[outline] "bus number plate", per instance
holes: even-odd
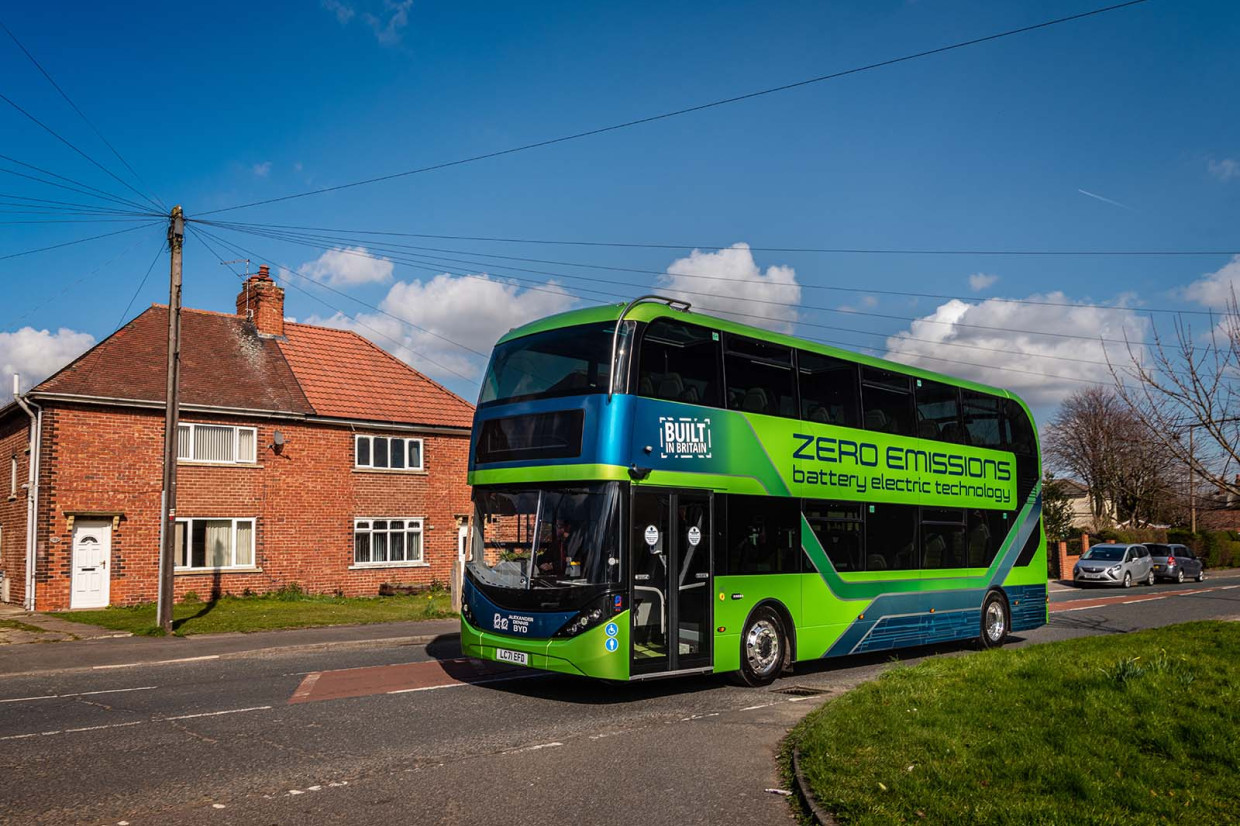
[[[528,665],[528,654],[524,652],[520,652],[496,648],[496,658],[498,661],[509,662],[522,665]]]

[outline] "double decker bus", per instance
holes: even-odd
[[[470,448],[469,473],[474,505],[462,599],[462,646],[467,656],[610,680],[632,680],[705,672],[730,672],[749,685],[765,685],[801,661],[977,637],[986,648],[1002,644],[1009,632],[1037,628],[1047,620],[1046,542],[1041,523],[1040,463],[1035,432],[1026,404],[1009,392],[691,312],[688,304],[652,295],[628,303],[570,311],[520,327],[498,340],[482,385]]]

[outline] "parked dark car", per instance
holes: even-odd
[[[1194,555],[1192,550],[1181,544],[1145,543],[1153,558],[1155,578],[1182,582],[1186,579],[1194,579],[1198,582],[1205,580],[1204,563]]]
[[[1079,585],[1088,584],[1115,585],[1127,588],[1138,582],[1153,586],[1155,579],[1151,553],[1143,544],[1100,544],[1089,548],[1080,558],[1073,568],[1073,582]]]

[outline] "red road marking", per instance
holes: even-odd
[[[1134,594],[1129,591],[1121,595],[1106,597],[1050,603],[1049,609],[1051,613],[1075,610],[1081,610],[1114,604],[1146,602],[1178,596],[1185,596],[1203,593],[1220,589],[1217,587],[1209,587],[1195,589],[1140,595]]]
[[[466,658],[316,672],[307,675],[289,700],[291,704],[383,694],[397,691],[436,688],[454,685],[493,681],[506,675],[530,675],[529,670]]]

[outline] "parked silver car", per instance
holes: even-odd
[[[1073,570],[1073,581],[1077,584],[1115,585],[1127,588],[1138,582],[1153,586],[1155,579],[1154,563],[1150,552],[1143,544],[1100,544],[1092,547],[1082,555]]]
[[[1194,579],[1201,583],[1205,577],[1203,562],[1186,546],[1179,544],[1146,543],[1152,556],[1156,578],[1183,582],[1187,579]]]

